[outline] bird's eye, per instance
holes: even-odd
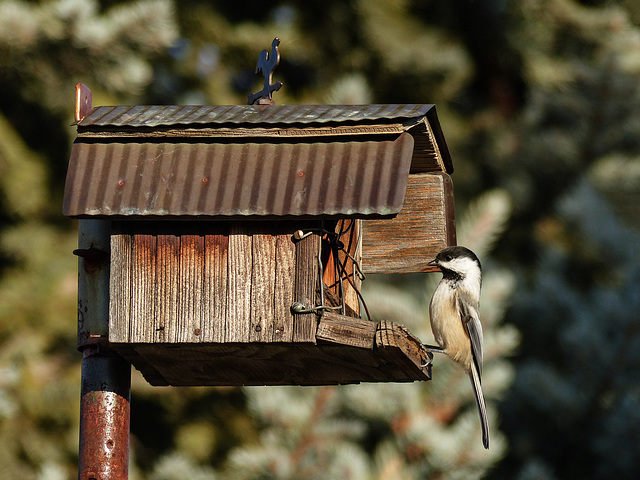
[[[450,262],[452,260],[452,256],[450,254],[446,254],[448,255],[445,255],[445,261]]]

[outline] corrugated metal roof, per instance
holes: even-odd
[[[404,133],[398,136],[374,141],[329,142],[231,143],[171,143],[100,141],[79,139],[73,144],[66,184],[63,211],[66,216],[190,216],[213,217],[246,216],[341,216],[393,215],[402,208],[413,151],[414,141],[410,134]]]
[[[313,124],[351,122],[380,122],[419,120],[425,117],[435,106],[416,104],[414,105],[244,105],[222,106],[103,106],[94,108],[87,116],[77,123],[80,128],[89,127],[125,126],[130,127],[152,127],[176,125],[237,124]]]
[[[183,138],[191,141],[226,142],[239,137],[268,139],[275,142],[294,137],[307,139],[302,141],[312,141],[321,137],[334,137],[339,142],[358,135],[376,136],[395,135],[407,131],[414,137],[415,147],[411,173],[438,171],[454,172],[449,152],[441,130],[434,105],[237,105],[231,106],[137,106],[97,107],[78,123],[78,137],[126,139],[145,137],[149,141]]]

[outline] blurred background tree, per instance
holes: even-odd
[[[481,452],[478,422],[468,382],[447,359],[435,357],[434,380],[423,385],[365,385],[335,388],[163,389],[149,387],[136,373],[133,380],[131,478],[519,478],[635,478],[640,467],[640,393],[637,380],[639,363],[640,243],[640,5],[632,0],[422,0],[327,0],[243,2],[80,0],[0,1],[0,442],[1,478],[74,479],[77,456],[80,362],[75,342],[76,224],[60,216],[60,204],[73,129],[74,83],[83,82],[93,88],[95,104],[242,104],[259,83],[253,72],[258,52],[280,36],[282,60],[275,77],[286,84],[277,95],[277,103],[435,103],[454,161],[459,241],[480,252],[486,274],[482,305],[488,357],[484,384],[491,411],[493,449]],[[365,296],[373,313],[406,324],[428,343],[430,339],[426,310],[435,277],[367,278]]]

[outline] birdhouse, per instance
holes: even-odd
[[[108,310],[109,314],[108,345],[133,364],[152,385],[307,385],[426,380],[430,378],[429,354],[415,336],[399,324],[361,318],[361,281],[366,273],[426,272],[435,253],[455,242],[451,161],[433,105],[364,105],[102,106],[91,108],[88,88],[78,85],[77,136],[72,148],[64,196],[64,215],[80,219],[98,219],[108,222],[110,234]]]

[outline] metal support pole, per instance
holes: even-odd
[[[130,364],[114,354],[103,352],[99,346],[89,346],[84,349],[82,367],[81,409],[79,459],[79,480],[126,480],[128,476],[129,451],[130,401]]]
[[[130,406],[131,365],[108,348],[109,316],[109,284],[110,222],[99,220],[80,220],[79,225],[79,247],[74,253],[79,256],[78,311],[78,348],[83,352],[79,452],[79,480],[124,480],[128,479]]]

